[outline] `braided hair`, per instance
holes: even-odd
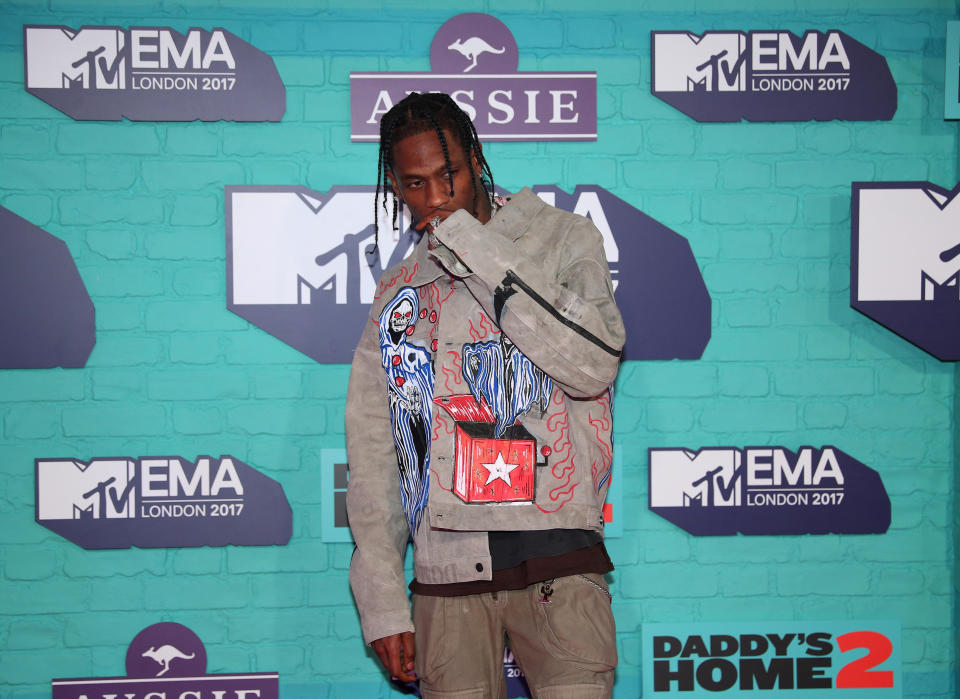
[[[433,130],[439,138],[448,172],[451,168],[448,144],[444,131],[448,132],[461,144],[469,166],[475,161],[479,164],[483,196],[489,199],[494,193],[493,175],[483,155],[476,130],[470,118],[454,101],[449,95],[441,93],[412,93],[391,108],[380,120],[380,144],[378,162],[377,186],[374,204],[374,243],[366,252],[372,264],[378,250],[379,218],[378,207],[387,213],[387,194],[392,188],[387,175],[393,169],[393,148],[395,143],[409,136]],[[398,223],[402,202],[394,196],[392,208],[392,230],[399,231]],[[473,196],[473,215],[477,216],[481,193],[477,188],[477,178],[472,176]],[[450,180],[450,196],[454,196],[452,175],[448,175]]]

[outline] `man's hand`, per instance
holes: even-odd
[[[403,632],[372,641],[371,645],[391,677],[404,682],[414,682],[418,679],[414,671],[414,661],[415,655],[414,634],[410,632]]]
[[[426,223],[421,221],[418,225],[428,232],[430,255],[435,258],[444,269],[454,276],[462,278],[471,274],[471,270],[463,262],[454,251],[442,243],[435,234],[437,228],[444,221],[438,216]]]

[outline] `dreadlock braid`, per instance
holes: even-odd
[[[444,155],[450,183],[450,197],[454,195],[448,143],[444,131],[449,132],[462,147],[469,163],[477,162],[484,196],[492,197],[495,190],[491,169],[482,152],[476,130],[468,115],[461,109],[449,95],[441,93],[411,93],[383,115],[380,124],[380,144],[378,158],[377,182],[374,205],[374,224],[375,242],[366,252],[372,264],[378,250],[379,224],[379,205],[387,215],[387,193],[392,189],[387,174],[393,170],[393,144],[408,136],[433,130],[437,135]],[[402,202],[394,196],[391,215],[392,230],[398,231]],[[479,196],[475,177],[471,178],[473,189],[473,215],[477,216]]]

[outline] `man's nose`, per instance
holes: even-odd
[[[426,204],[431,208],[439,208],[449,200],[451,186],[448,180],[444,179],[438,179],[430,182],[428,185],[427,199]]]

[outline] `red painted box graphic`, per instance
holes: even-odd
[[[533,502],[535,488],[534,470],[536,459],[536,447],[534,437],[521,425],[515,424],[507,428],[501,438],[494,438],[495,424],[483,422],[458,422],[456,426],[456,454],[454,476],[454,493],[466,503],[515,502]]]

